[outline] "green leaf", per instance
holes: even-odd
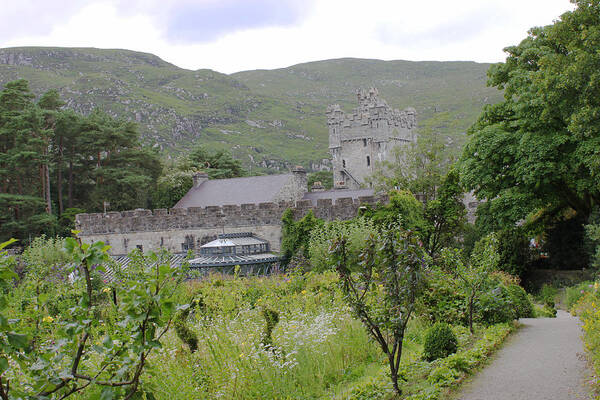
[[[146,398],[146,400],[156,400],[156,398],[152,392],[145,392]]]
[[[9,342],[12,346],[19,349],[23,349],[27,348],[28,344],[28,339],[26,335],[13,333],[14,332],[7,332],[6,335]]]
[[[66,253],[73,253],[74,249],[79,246],[78,245],[77,241],[73,238],[69,237],[65,239],[64,249],[68,252]]]
[[[0,376],[9,368],[9,364],[7,358],[3,357],[0,357]]]
[[[0,250],[1,250],[10,245],[18,241],[17,239],[12,238],[7,241],[0,243]]]
[[[0,280],[6,280],[6,281],[17,278],[19,276],[18,275],[8,268],[1,268],[0,271]]]
[[[143,396],[144,393],[141,391],[136,391],[130,398],[133,400],[143,400],[144,397]]]
[[[163,309],[167,314],[171,314],[175,310],[175,306],[173,302],[169,301],[167,301],[163,303]]]
[[[114,389],[110,387],[105,387],[102,391],[100,396],[100,400],[113,400],[115,397]]]

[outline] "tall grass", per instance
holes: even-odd
[[[240,309],[236,315],[231,317],[218,317],[196,321],[193,328],[199,339],[199,350],[191,354],[183,349],[174,335],[169,336],[162,350],[153,362],[158,368],[154,368],[152,380],[162,388],[154,394],[159,398],[190,398],[211,399],[215,398],[238,399],[255,399],[315,398],[326,395],[329,389],[341,382],[356,379],[366,364],[379,363],[381,356],[377,348],[372,344],[360,323],[351,318],[345,310],[337,309],[329,305],[306,312],[300,309],[283,315],[273,332],[273,347],[266,347],[261,344],[261,333],[265,322],[258,307]]]

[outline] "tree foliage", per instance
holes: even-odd
[[[114,269],[115,280],[105,287],[93,276],[108,265],[107,247],[101,242],[86,244],[73,237],[31,247],[25,255],[28,263],[23,280],[15,289],[24,294],[10,324],[0,314],[0,398],[64,398],[94,390],[103,398],[144,398],[153,398],[143,378],[143,373],[148,367],[148,357],[153,350],[161,347],[160,341],[169,329],[176,311],[186,307],[175,307],[173,296],[176,288],[185,276],[183,267],[170,265],[168,254],[130,255],[132,262],[125,271]],[[12,284],[15,277],[10,264],[12,259],[0,254],[0,286],[5,287]],[[62,269],[73,279],[71,283],[65,282],[65,277],[55,276],[58,267]],[[56,247],[59,242],[64,244],[64,252],[60,253]],[[4,374],[10,361],[12,363],[10,373]],[[0,297],[2,308],[7,305],[5,299]],[[41,340],[49,336],[53,340]]]
[[[394,189],[407,190],[420,196],[426,202],[437,198],[437,192],[445,176],[451,168],[454,158],[449,149],[439,136],[429,131],[420,133],[416,142],[402,147],[394,148],[393,161],[385,161],[377,165],[376,171],[368,180],[379,190],[387,191]]]
[[[367,240],[358,265],[350,265],[347,249],[347,239],[342,236],[331,240],[330,264],[338,273],[345,302],[349,305],[355,315],[363,324],[372,338],[379,346],[388,359],[391,380],[397,393],[401,396],[401,390],[398,382],[404,335],[409,320],[414,311],[416,302],[425,287],[427,265],[425,252],[414,235],[409,232],[394,229],[380,232],[380,238],[372,236]]]
[[[333,173],[330,171],[320,171],[308,174],[308,178],[307,182],[308,184],[308,188],[310,191],[315,182],[319,182],[323,185],[324,189],[328,190],[333,188]]]
[[[242,167],[240,161],[233,158],[230,153],[220,150],[215,152],[211,152],[202,145],[198,145],[191,150],[185,162],[189,167],[187,169],[203,170],[207,172],[210,179],[216,179],[231,178],[243,176],[247,173],[245,171]]]
[[[473,326],[475,305],[477,300],[484,290],[490,277],[490,273],[497,269],[500,256],[498,253],[498,240],[494,234],[490,234],[477,242],[468,262],[466,264],[462,259],[461,251],[457,249],[443,249],[443,260],[446,270],[453,274],[456,278],[456,282],[464,291],[467,310],[468,325],[472,334],[474,331]]]
[[[293,210],[287,208],[282,217],[282,233],[281,252],[284,264],[287,264],[292,257],[300,252],[304,258],[309,258],[309,247],[311,232],[316,228],[323,225],[324,221],[315,217],[311,209],[303,218],[297,221],[294,218]]]
[[[392,224],[398,224],[402,229],[414,231],[421,240],[428,254],[434,258],[438,256],[441,249],[450,246],[455,243],[462,230],[465,223],[466,210],[462,201],[463,192],[459,179],[458,173],[455,169],[451,169],[446,176],[442,177],[439,186],[435,190],[435,197],[430,198],[425,204],[417,199],[410,191],[404,190],[399,191],[393,190],[389,193],[389,203],[372,208],[367,208],[361,212],[363,216],[372,220],[375,224],[383,227]]]
[[[583,217],[588,217],[594,205],[600,202],[600,94],[600,2],[596,0],[572,0],[577,9],[564,14],[553,25],[531,28],[528,36],[518,45],[505,48],[508,56],[505,62],[492,66],[488,72],[488,84],[504,90],[504,101],[495,105],[487,106],[469,132],[470,137],[462,157],[462,177],[468,188],[474,190],[479,198],[487,200],[497,219],[502,225],[512,224],[524,218],[530,213],[544,207],[570,207]]]
[[[463,191],[457,170],[451,169],[442,180],[436,194],[436,198],[427,202],[424,207],[424,217],[427,222],[425,231],[423,237],[428,254],[433,257],[437,256],[442,248],[450,246],[456,242],[458,236],[462,233],[465,222],[466,210],[463,201]]]
[[[391,224],[396,224],[405,230],[422,232],[425,228],[426,222],[424,216],[424,211],[423,204],[415,198],[414,194],[407,190],[393,190],[389,192],[389,203],[379,205],[372,209],[368,207],[362,210],[361,215],[372,220],[377,225],[381,227],[385,227]]]
[[[90,115],[85,116],[63,108],[64,104],[56,90],[47,91],[36,103],[25,79],[7,83],[0,92],[0,204],[0,240],[15,237],[28,240],[30,235],[63,233],[69,229],[62,224],[72,224],[72,217],[65,220],[61,218],[66,209],[78,208],[87,211],[102,211],[104,202],[109,202],[111,210],[119,210],[150,206],[150,197],[161,169],[157,153],[141,145],[137,126],[131,122],[113,118],[99,110],[94,110]]]

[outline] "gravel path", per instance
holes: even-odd
[[[584,383],[588,372],[585,362],[582,357],[584,350],[580,336],[582,332],[578,319],[563,311],[558,311],[557,318],[521,319],[522,326],[496,355],[490,365],[484,368],[462,392],[457,398],[463,400],[581,400],[590,398],[590,393]]]

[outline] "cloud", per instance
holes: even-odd
[[[465,10],[464,13],[453,18],[448,18],[435,24],[425,25],[419,29],[407,29],[406,25],[401,25],[390,23],[383,24],[376,29],[378,39],[385,44],[405,47],[418,47],[447,45],[470,40],[475,37],[483,35],[494,27],[494,21],[510,19],[510,15],[507,11],[497,7],[489,7],[474,6],[477,8]]]
[[[17,46],[49,46],[121,48],[152,53],[180,67],[191,69],[208,68],[227,73],[251,69],[283,67],[307,61],[346,57],[373,58],[388,60],[469,60],[481,62],[496,62],[504,60],[503,48],[520,42],[532,26],[549,24],[573,6],[568,0],[431,0],[420,2],[410,2],[394,0],[198,0],[40,0],[40,11],[37,18],[33,0],[0,0],[9,3],[8,14],[1,8],[3,30],[13,32],[9,35],[0,35],[0,47]]]
[[[307,12],[311,2],[303,2],[295,0],[222,0],[220,1],[180,3],[173,7],[167,15],[166,35],[168,40],[176,42],[195,43],[207,42],[218,38],[226,34],[243,30],[279,26],[288,26],[299,22]]]
[[[0,37],[4,40],[8,40],[19,37],[31,35],[43,35],[49,33],[54,27],[70,17],[93,1],[91,0],[53,0],[47,1],[25,0],[4,0],[0,2]]]

